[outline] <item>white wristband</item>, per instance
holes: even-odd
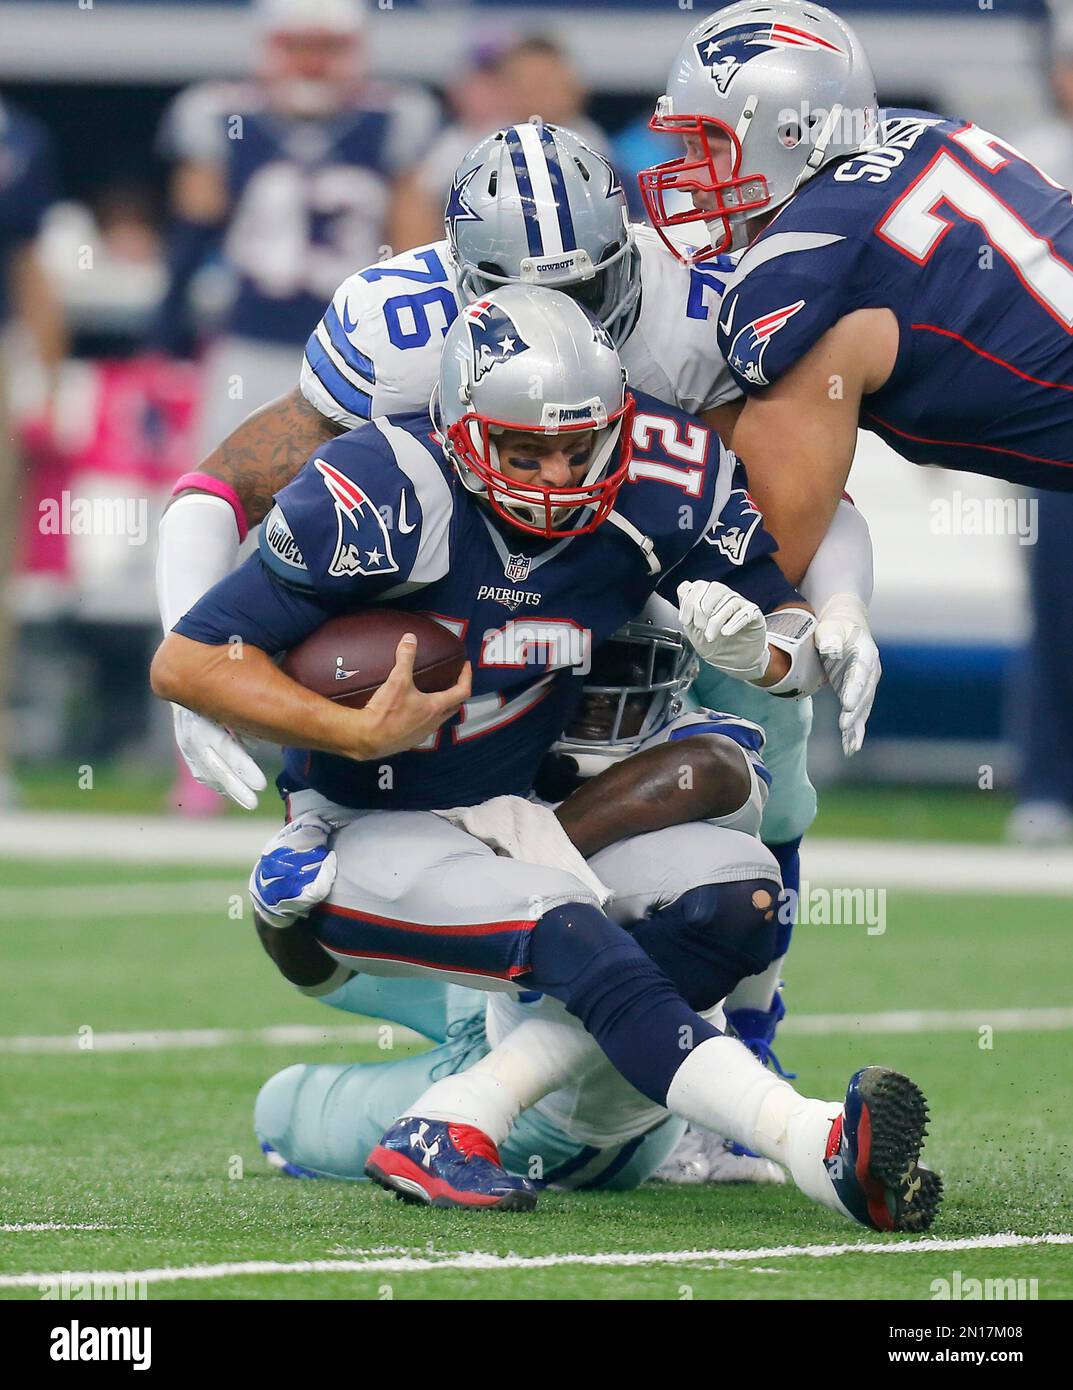
[[[824,684],[826,676],[813,639],[816,626],[816,615],[800,608],[783,608],[767,616],[768,638],[769,644],[785,652],[790,658],[789,672],[774,684],[763,687],[769,694],[791,698],[802,698],[812,694]]]

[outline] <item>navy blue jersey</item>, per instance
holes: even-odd
[[[262,527],[259,554],[217,585],[175,627],[180,634],[215,646],[237,636],[273,654],[295,645],[331,616],[373,604],[429,613],[462,638],[473,668],[473,693],[460,712],[419,749],[364,764],[305,750],[286,749],[282,790],[312,788],[345,806],[405,809],[445,808],[529,791],[542,758],[561,733],[579,700],[593,649],[638,612],[657,587],[673,600],[679,581],[721,578],[769,609],[798,597],[771,559],[774,546],[734,478],[734,459],[699,421],[642,395],[637,402],[633,475],[620,491],[614,512],[649,539],[660,570],[653,572],[639,543],[609,519],[594,533],[553,541],[530,537],[500,521],[464,489],[431,433],[427,415],[381,418],[328,442],[280,495]]]
[[[9,263],[12,255],[21,245],[37,237],[45,211],[56,197],[56,184],[50,140],[46,131],[37,121],[5,102],[0,102],[0,322],[6,316]]]
[[[226,179],[230,211],[224,246],[225,258],[236,279],[236,291],[223,329],[237,335],[279,343],[303,343],[323,312],[324,303],[355,265],[375,263],[382,253],[393,180],[418,157],[435,123],[435,106],[421,93],[371,88],[336,114],[315,120],[285,116],[268,105],[265,92],[252,84],[234,87],[207,84],[182,94],[170,116],[163,140],[164,152],[174,157],[218,164]]]
[[[745,254],[725,295],[719,323],[719,345],[740,386],[749,394],[772,384],[842,317],[861,308],[887,307],[897,315],[901,344],[889,382],[862,402],[861,421],[911,462],[970,470],[1044,488],[1073,489],[1073,201],[1071,195],[1005,143],[970,123],[915,112],[885,112],[880,146],[823,170],[792,199]]]

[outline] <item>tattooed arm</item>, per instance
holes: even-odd
[[[234,568],[246,529],[259,524],[271,508],[274,494],[286,486],[322,444],[341,431],[320,413],[296,390],[262,407],[237,427],[200,466],[206,485],[184,488],[172,501],[160,524],[156,579],[157,595],[165,633],[211,588]],[[267,778],[231,731],[181,706],[175,706],[176,743],[196,780],[251,810],[256,807]],[[210,478],[222,484],[218,493],[211,487]]]
[[[237,494],[250,527],[259,524],[271,507],[273,496],[294,478],[318,447],[341,432],[341,428],[310,405],[297,387],[293,391],[260,408],[234,429],[200,466],[199,471],[221,481]],[[176,496],[183,496],[198,489],[185,489]]]

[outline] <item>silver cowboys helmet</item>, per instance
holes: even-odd
[[[479,142],[457,167],[445,215],[445,227],[464,297],[477,298],[504,284],[518,281],[561,289],[579,302],[602,323],[618,346],[633,328],[640,291],[640,259],[622,188],[608,161],[571,130],[535,120],[507,127]]]
[[[464,307],[445,334],[438,383],[432,398],[432,418],[462,484],[510,524],[543,537],[578,535],[594,530],[609,514],[631,465],[633,401],[618,354],[605,329],[575,301],[553,289],[512,283]],[[523,482],[504,472],[500,448],[505,432],[519,432],[563,439],[563,450],[573,449],[571,465],[585,467],[577,486],[551,487]]]
[[[749,221],[775,211],[823,166],[878,143],[878,110],[874,78],[868,58],[853,30],[832,12],[807,0],[785,0],[777,4],[759,4],[746,0],[715,12],[690,31],[672,66],[665,95],[660,97],[649,128],[685,140],[686,155],[642,171],[638,177],[649,219],[681,260],[682,252],[667,235],[667,229],[705,223],[711,245],[691,256],[698,261],[749,244]],[[674,212],[667,202],[669,193],[692,194],[694,207]]]
[[[662,623],[647,611],[628,623],[594,652],[591,670],[585,680],[583,698],[553,752],[571,757],[584,777],[635,751],[643,741],[681,711],[683,700],[700,667],[694,651],[677,628]]]

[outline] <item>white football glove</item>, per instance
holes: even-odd
[[[250,876],[249,891],[258,915],[273,927],[285,929],[306,916],[329,895],[337,873],[337,856],[327,846],[333,828],[315,814],[308,814],[286,825],[264,848]]]
[[[729,675],[745,681],[755,680],[765,675],[770,659],[766,619],[759,607],[724,584],[712,581],[690,581],[678,585],[678,605],[683,632],[704,661]]]
[[[257,808],[259,792],[266,789],[266,776],[235,735],[206,718],[179,705],[173,705],[176,742],[180,752],[196,781],[231,799],[249,811]]]
[[[848,757],[860,750],[864,740],[866,727],[882,671],[879,650],[871,634],[866,606],[856,594],[843,593],[834,595],[822,606],[815,634],[815,643],[830,682],[843,707],[839,719],[844,754]]]

